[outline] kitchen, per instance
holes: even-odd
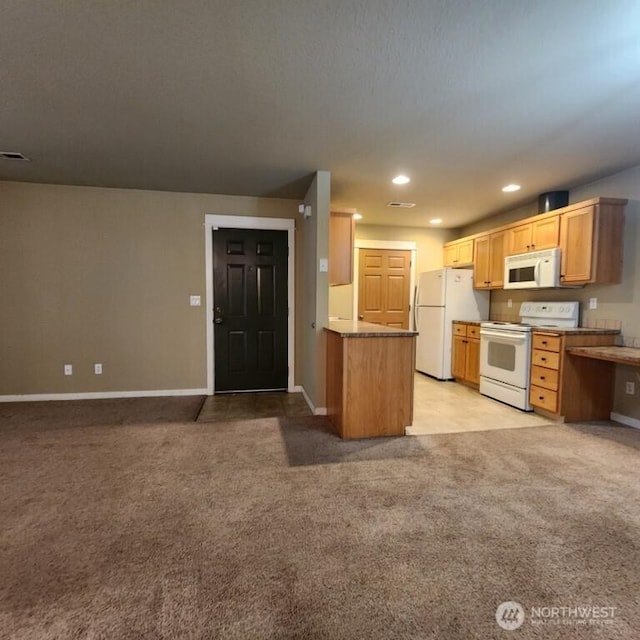
[[[504,323],[569,324],[563,330],[566,334],[572,327],[575,335],[562,338],[572,344],[586,340],[592,344],[615,344],[632,348],[640,347],[637,326],[629,305],[622,302],[625,296],[632,298],[638,282],[635,274],[638,251],[635,236],[635,204],[632,200],[626,207],[624,218],[624,238],[618,230],[619,244],[624,253],[622,272],[617,275],[605,274],[602,279],[621,280],[617,283],[532,288],[524,283],[513,283],[491,289],[483,294],[490,299],[489,314],[482,318],[470,318],[447,316],[447,321],[471,319],[476,320],[491,318],[494,323]],[[369,226],[359,223],[355,227],[355,235],[360,245],[382,238],[415,242],[416,251],[417,273],[426,264],[424,271],[436,272],[442,268],[447,256],[443,249],[474,235],[481,236],[502,227],[519,228],[514,223],[533,218],[544,220],[554,217],[552,213],[538,211],[539,202],[532,202],[529,206],[515,210],[508,216],[502,214],[464,229],[453,239],[440,229],[433,229],[430,233],[420,229],[404,229]],[[615,381],[610,398],[604,393],[603,406],[611,405],[605,415],[630,426],[639,426],[637,396],[630,392],[638,381],[638,369],[627,360],[619,363],[605,362],[596,363],[592,360],[588,364],[599,375],[603,373]],[[529,311],[544,302],[549,302],[552,308],[570,308],[569,317],[556,322],[545,319],[520,319],[520,308],[529,301]],[[352,300],[354,289],[352,285],[330,288],[330,314],[354,314],[353,305],[345,304],[345,300]],[[600,187],[608,190],[604,193],[612,193],[605,180],[570,195],[572,204],[594,198]],[[608,228],[602,238],[609,238],[610,243],[601,240],[600,249],[607,258],[603,262],[608,270],[615,261],[611,259],[616,237]],[[562,417],[553,406],[550,412],[542,406],[536,408],[536,415],[558,420]],[[517,413],[524,417],[532,415],[523,413],[532,409],[527,398]],[[487,378],[483,391],[495,384]],[[572,419],[589,419],[589,415],[576,415]],[[578,200],[577,194],[584,194],[585,198]],[[416,377],[416,389],[420,383],[420,377]],[[598,417],[603,418],[601,406]],[[406,433],[412,433],[413,428],[409,427]],[[539,391],[546,389],[534,385]],[[573,304],[561,305],[562,301]]]

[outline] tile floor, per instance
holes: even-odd
[[[238,393],[213,395],[206,398],[197,419],[198,422],[217,422],[287,416],[292,417],[312,415],[308,406],[301,393],[274,392],[261,392],[259,393]]]
[[[522,411],[481,395],[478,391],[459,383],[438,381],[420,373],[415,374],[413,425],[406,429],[407,435],[422,435],[530,427],[548,426],[555,423],[535,413]]]
[[[476,391],[464,385],[452,382],[441,382],[416,372],[415,377],[413,425],[406,429],[407,435],[431,435],[435,434],[546,426],[554,423],[536,414],[524,412],[483,396]],[[198,416],[198,422],[216,422],[286,416],[310,416],[311,412],[301,393],[272,392],[221,394],[207,397]]]

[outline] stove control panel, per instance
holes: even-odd
[[[564,302],[522,302],[520,309],[520,316],[523,322],[535,320],[560,321],[557,326],[578,326],[579,312],[579,302],[575,301],[568,301]]]

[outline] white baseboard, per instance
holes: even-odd
[[[296,386],[296,390],[302,393],[305,400],[311,411],[313,415],[317,415],[326,416],[327,414],[327,407],[315,407],[309,397],[306,391],[301,385]]]
[[[125,398],[157,397],[168,396],[178,396],[207,395],[207,388],[201,388],[199,389],[148,390],[132,391],[96,392],[76,393],[31,394],[17,395],[0,395],[0,402],[20,402],[43,401],[96,399]]]
[[[633,428],[640,429],[640,421],[639,419],[612,412],[610,415],[611,420],[612,420]]]

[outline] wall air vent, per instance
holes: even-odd
[[[19,161],[30,161],[30,159],[22,154],[18,152],[0,151],[0,159]]]
[[[409,202],[391,201],[386,204],[386,206],[394,208],[412,208],[416,206],[416,203]]]

